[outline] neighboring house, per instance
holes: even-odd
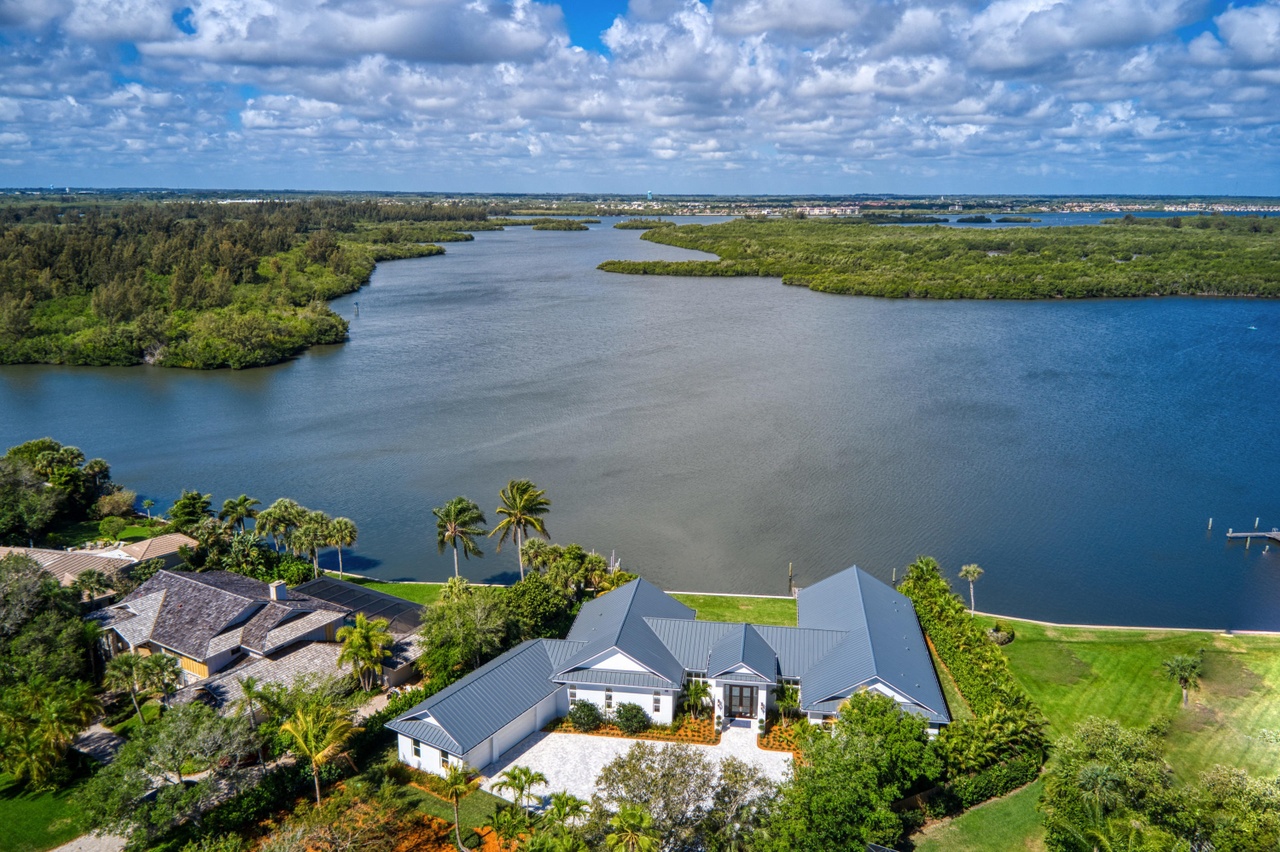
[[[184,561],[179,550],[184,547],[195,551],[199,542],[183,533],[173,532],[125,545],[119,545],[91,552],[100,556],[122,558],[135,562],[140,562],[155,559],[162,560],[161,568],[170,569],[181,565]]]
[[[215,571],[196,573],[161,570],[116,604],[94,613],[92,617],[105,629],[110,652],[168,653],[179,659],[187,684],[202,680],[248,657],[270,657],[301,643],[334,642],[336,632],[348,615],[348,609],[304,594],[290,593],[283,582],[267,583],[231,572]]]
[[[798,685],[802,712],[815,722],[836,714],[841,703],[856,691],[873,690],[894,698],[905,710],[924,716],[934,732],[951,720],[915,611],[907,598],[855,566],[802,590],[798,596],[798,628],[695,621],[693,611],[641,578],[583,605],[566,640],[530,640],[509,651],[387,724],[398,735],[400,760],[417,768],[439,773],[449,764],[487,765],[554,718],[565,714],[574,700],[590,701],[610,713],[623,703],[638,703],[656,723],[671,723],[683,686],[692,678],[708,682],[717,717],[760,720],[775,701],[775,688],[786,683]]]
[[[388,629],[395,641],[388,649],[392,654],[384,660],[380,680],[385,687],[399,686],[415,674],[414,662],[421,656],[422,650],[417,640],[416,634],[421,625],[421,605],[396,596],[330,577],[321,577],[296,586],[293,592],[307,595],[343,607],[353,615],[361,612],[370,620],[385,618],[388,623]]]
[[[119,557],[83,551],[69,551],[50,549],[0,546],[0,559],[12,553],[29,556],[60,581],[62,586],[71,586],[82,573],[88,570],[97,570],[107,576],[109,580],[125,572],[136,560],[129,557]]]

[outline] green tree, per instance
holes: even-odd
[[[605,837],[607,847],[612,850],[624,850],[624,852],[649,852],[658,848],[658,840],[654,833],[652,816],[641,805],[627,804],[619,808],[618,812],[610,818],[609,823],[611,830]]]
[[[185,532],[195,528],[201,521],[212,516],[211,504],[212,495],[184,489],[168,512],[170,526],[176,530]]]
[[[343,645],[337,661],[339,665],[350,665],[360,682],[362,689],[368,690],[372,688],[374,675],[380,672],[384,660],[392,655],[387,647],[394,643],[394,638],[388,629],[389,623],[384,617],[369,620],[363,612],[357,612],[353,624],[344,626],[337,631],[336,638]]]
[[[494,789],[510,791],[514,802],[518,807],[524,808],[526,800],[533,801],[536,797],[532,795],[531,791],[535,786],[547,786],[547,779],[545,775],[528,767],[517,765],[501,773],[500,780],[493,785]]]
[[[318,579],[320,571],[318,559],[319,552],[330,544],[332,537],[330,531],[331,519],[322,511],[309,511],[289,537],[291,545],[297,552],[309,556],[313,564],[314,576]]]
[[[449,501],[443,506],[433,509],[433,513],[437,519],[437,536],[438,552],[443,554],[447,546],[453,546],[455,576],[460,576],[458,561],[458,553],[460,545],[466,559],[473,555],[481,558],[484,554],[474,540],[487,534],[482,525],[486,523],[484,515],[477,504],[465,497],[459,496]]]
[[[255,519],[260,512],[255,508],[261,504],[260,500],[251,498],[246,494],[242,494],[238,497],[224,501],[222,508],[218,514],[218,518],[230,525],[238,527],[240,532],[244,532],[246,528],[246,521]]]
[[[521,578],[524,579],[524,555],[522,545],[530,529],[549,541],[549,536],[542,518],[550,509],[550,501],[545,497],[546,491],[538,489],[530,480],[512,480],[500,493],[500,505],[495,512],[503,518],[488,535],[499,535],[498,552],[509,536],[514,538],[518,556]]]
[[[711,691],[707,683],[703,680],[689,678],[685,684],[682,705],[685,711],[695,718],[701,718],[705,716],[710,706]]]
[[[1199,689],[1200,681],[1202,674],[1202,658],[1198,656],[1182,655],[1176,655],[1162,663],[1167,679],[1178,683],[1182,692],[1182,703],[1185,708],[1189,704],[1189,689]]]
[[[463,764],[456,764],[450,763],[444,776],[445,797],[449,800],[453,808],[455,841],[459,852],[467,852],[462,842],[460,830],[460,821],[459,806],[461,799],[473,792],[475,785],[471,780],[471,768]]]
[[[292,746],[311,763],[317,806],[321,802],[320,768],[341,754],[348,740],[361,729],[355,726],[343,708],[318,703],[298,708],[292,717],[280,726],[281,731],[289,736]]]
[[[587,816],[589,803],[567,792],[559,791],[551,794],[549,804],[543,815],[544,823],[554,831],[560,833],[569,831]]]
[[[235,702],[235,711],[244,713],[252,732],[256,732],[258,727],[257,715],[260,710],[266,710],[265,691],[262,685],[256,677],[248,676],[237,680],[241,691],[241,697]],[[261,744],[258,748],[259,762],[265,762]]]
[[[108,689],[127,691],[133,702],[139,720],[144,726],[146,722],[137,697],[146,692],[149,672],[146,662],[147,658],[135,652],[119,653],[107,663],[104,678],[104,684]]]
[[[457,603],[468,597],[472,591],[470,583],[465,577],[456,576],[448,579],[441,590],[439,601],[446,603]]]
[[[503,589],[490,587],[473,587],[470,594],[456,601],[448,602],[441,600],[424,609],[422,626],[418,634],[424,651],[415,664],[437,689],[453,682],[490,658],[502,648],[508,627]]]
[[[144,673],[144,686],[149,690],[160,694],[167,708],[170,698],[182,682],[183,676],[179,661],[176,657],[163,653],[154,653],[142,660],[142,666]]]
[[[147,515],[148,520],[152,519],[150,510],[155,506],[155,500],[148,498],[142,501],[142,505]]]
[[[104,594],[112,588],[104,572],[94,569],[87,569],[77,576],[72,584],[72,588],[84,597],[88,601],[92,601]]]
[[[984,573],[983,569],[976,564],[965,564],[961,569],[958,575],[969,583],[971,603],[969,612],[973,613],[976,607],[974,600],[974,584]]]
[[[356,543],[358,535],[358,528],[351,519],[344,517],[337,517],[332,520],[329,526],[330,538],[328,544],[337,548],[338,554],[340,578],[344,576],[342,557],[343,547],[352,547]]]
[[[278,552],[288,541],[291,534],[306,516],[307,510],[296,502],[287,498],[279,498],[266,509],[260,511],[256,520],[255,529],[260,530],[262,534],[271,536]]]

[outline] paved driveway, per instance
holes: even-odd
[[[500,773],[516,765],[525,766],[543,773],[548,778],[548,785],[536,791],[545,798],[553,792],[564,791],[589,801],[595,789],[595,781],[604,766],[627,751],[637,741],[620,738],[577,734],[537,732],[524,740],[500,759],[481,770],[485,780],[481,786],[490,792]],[[718,763],[723,757],[734,756],[754,765],[775,781],[781,781],[792,764],[790,753],[766,751],[757,748],[754,728],[730,728],[724,733],[718,746],[692,745],[694,749],[704,750],[709,758]],[[667,743],[651,742],[656,748],[663,748]]]

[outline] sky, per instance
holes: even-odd
[[[0,0],[0,186],[255,188],[451,192],[726,194],[983,193],[1280,195],[1280,0],[575,0],[36,0]]]

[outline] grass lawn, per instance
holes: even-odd
[[[479,837],[474,833],[476,829],[488,825],[498,805],[505,804],[503,800],[483,790],[477,790],[461,800],[459,804],[459,819],[464,846],[474,848],[479,845]],[[423,790],[412,787],[417,808],[423,812],[453,824],[453,813],[451,803]]]
[[[401,598],[423,605],[433,604],[438,600],[445,584],[437,583],[407,582],[384,582],[346,575],[340,578],[336,572],[325,572],[326,576],[334,579],[342,579],[346,581]]]
[[[71,790],[51,792],[25,792],[17,788],[12,777],[7,774],[0,774],[0,848],[9,852],[42,852],[70,841],[82,833],[75,825],[79,813],[70,800]]]
[[[794,598],[733,597],[699,594],[678,594],[672,596],[696,611],[696,618],[703,621],[745,622],[768,625],[795,626],[797,622],[797,607]]]
[[[1280,702],[1272,699],[1280,685],[1280,636],[1241,636],[1175,631],[1148,631],[1050,627],[1001,618],[1014,624],[1018,638],[1004,649],[1015,675],[1051,721],[1051,735],[1058,736],[1089,715],[1105,716],[1132,727],[1144,726],[1168,716],[1172,721],[1166,740],[1168,762],[1184,781],[1218,763],[1244,769],[1257,777],[1273,777],[1280,772]],[[1190,706],[1182,709],[1179,685],[1166,679],[1162,662],[1177,654],[1195,654],[1204,649],[1204,674],[1199,692],[1192,691]]]
[[[956,818],[932,825],[913,837],[916,852],[1044,852],[1044,833],[1040,815],[1035,809],[1043,785],[1043,781],[1037,781],[1005,797],[985,803],[968,811]]]

